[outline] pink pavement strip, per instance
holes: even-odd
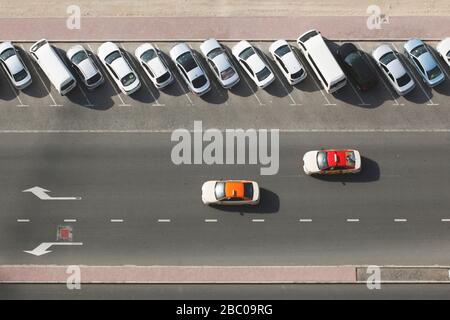
[[[220,40],[269,40],[281,38],[289,40],[294,40],[301,34],[313,28],[320,30],[325,37],[332,40],[398,40],[417,37],[427,40],[437,40],[450,36],[450,16],[416,16],[412,17],[404,16],[395,16],[389,17],[389,24],[383,24],[381,30],[369,30],[366,24],[368,17],[364,16],[330,17],[307,16],[303,17],[82,17],[80,30],[71,30],[66,27],[66,18],[0,18],[1,40],[24,41],[34,41],[44,38],[54,41],[107,41],[184,40],[202,40],[210,37],[214,37]]]
[[[213,283],[344,283],[356,283],[356,268],[349,266],[320,266],[316,267],[310,266],[80,266],[82,283]],[[65,283],[70,274],[66,274],[67,266],[45,265],[2,265],[0,269],[0,283]]]

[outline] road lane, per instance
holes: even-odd
[[[441,220],[449,217],[450,165],[448,161],[450,133],[282,133],[280,143],[280,172],[274,176],[260,176],[258,165],[173,165],[170,159],[172,144],[168,133],[129,134],[1,134],[0,144],[2,213],[0,217],[0,264],[85,264],[108,265],[134,264],[138,265],[167,264],[258,265],[409,264],[450,264],[446,253],[450,243],[449,224]],[[301,171],[300,161],[304,152],[315,147],[357,147],[365,157],[363,173],[359,176],[322,178],[307,177]],[[221,209],[203,206],[200,199],[200,188],[203,181],[213,178],[245,178],[258,180],[263,189],[261,206],[254,208],[233,208]],[[69,224],[74,228],[74,241],[84,242],[82,247],[52,248],[53,252],[41,257],[28,256],[22,250],[31,250],[43,242],[55,242],[56,226]],[[21,191],[37,185],[51,191],[53,197],[76,195],[82,197],[82,201],[41,201],[31,194]],[[205,219],[217,219],[217,223],[205,223]],[[18,219],[28,219],[29,223],[17,223]],[[123,223],[111,223],[111,219],[121,219]],[[347,219],[359,219],[359,223],[349,223]],[[264,219],[263,223],[254,223],[253,219]],[[394,219],[407,219],[402,223],[396,223]],[[170,223],[160,223],[161,219]]]

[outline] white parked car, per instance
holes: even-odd
[[[253,46],[248,42],[243,40],[238,43],[232,48],[232,53],[246,72],[259,88],[265,88],[275,80],[275,76],[270,68],[259,55]]]
[[[188,45],[184,43],[179,43],[173,47],[170,51],[170,56],[173,62],[174,62],[186,84],[193,93],[200,96],[208,92],[211,87],[210,82],[206,74],[201,65]]]
[[[230,60],[225,50],[216,39],[208,39],[201,44],[200,47],[202,53],[216,77],[220,83],[225,89],[229,89],[240,81],[239,75]]]
[[[152,44],[148,43],[144,43],[138,47],[135,51],[135,56],[146,73],[156,88],[161,89],[171,84],[174,80],[173,76],[164,60],[160,55],[158,51]]]
[[[141,84],[137,74],[136,73],[125,58],[117,45],[111,42],[105,42],[99,47],[97,52],[100,60],[116,83],[117,85],[124,94],[129,95],[135,92],[140,88]]]
[[[305,69],[300,61],[293,51],[291,47],[286,40],[277,40],[269,46],[269,51],[277,65],[285,77],[289,84],[293,85],[297,84],[306,78],[307,74]]]
[[[450,67],[450,37],[447,38],[438,43],[437,48],[437,50],[440,55],[449,67]]]
[[[0,45],[0,62],[8,76],[14,87],[20,90],[24,89],[32,83],[31,75],[28,70],[26,66],[23,62],[18,52],[11,42],[5,42]]]
[[[67,57],[87,88],[91,90],[99,86],[104,82],[104,78],[94,62],[89,56],[87,52],[82,45],[75,45],[68,49],[66,55]]]
[[[259,204],[260,198],[260,190],[257,182],[244,180],[216,180],[205,182],[202,187],[202,202],[207,205],[255,205]]]
[[[395,90],[399,95],[404,95],[408,93],[414,89],[415,83],[411,76],[408,73],[396,53],[392,50],[390,46],[386,44],[382,44],[373,51],[372,55],[378,65],[382,71],[384,73]]]

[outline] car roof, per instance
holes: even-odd
[[[302,68],[297,58],[292,51],[284,55],[281,59],[284,63],[290,74],[295,73],[302,69]]]
[[[231,67],[231,64],[225,52],[223,52],[215,57],[213,60],[213,61],[217,68],[219,72],[223,71]]]
[[[95,66],[90,58],[88,56],[88,58],[82,61],[78,64],[78,66],[81,72],[82,72],[86,79],[88,79],[96,75],[98,72],[97,68]]]
[[[256,73],[262,70],[266,66],[261,57],[256,53],[251,56],[246,60],[247,64],[251,67],[254,72]]]
[[[116,59],[112,62],[111,66],[117,74],[118,77],[121,78],[126,75],[133,71],[125,60],[124,57],[121,57]]]
[[[431,54],[429,51],[426,52],[417,58],[419,62],[423,67],[426,70],[424,71],[428,71],[436,67],[437,65],[437,64],[434,58]]]
[[[406,72],[406,70],[402,64],[399,59],[395,59],[397,60],[394,60],[387,65],[387,67],[392,75],[397,79],[404,75]]]

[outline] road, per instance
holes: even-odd
[[[450,223],[441,220],[450,218],[450,200],[448,196],[450,177],[449,149],[450,133],[348,132],[282,132],[280,139],[280,171],[275,176],[259,176],[260,165],[173,165],[170,156],[173,145],[169,133],[2,133],[0,141],[0,183],[2,210],[0,218],[0,264],[171,265],[325,265],[370,264],[415,265],[449,264]],[[358,176],[319,178],[306,177],[301,171],[300,161],[303,153],[313,148],[353,146],[362,151],[364,171]],[[263,189],[261,205],[257,208],[225,209],[204,206],[200,199],[200,187],[203,181],[214,178],[245,178],[257,180]],[[23,252],[34,248],[42,242],[56,241],[57,225],[73,225],[75,241],[84,242],[82,247],[54,247],[52,252],[39,258]],[[44,201],[21,191],[38,185],[50,190],[52,196],[80,196],[81,201]],[[64,219],[75,219],[76,222],[65,223]],[[215,218],[218,222],[204,222]],[[17,222],[23,218],[30,222]],[[110,222],[118,218],[123,222]],[[299,222],[310,218],[312,222]]]

